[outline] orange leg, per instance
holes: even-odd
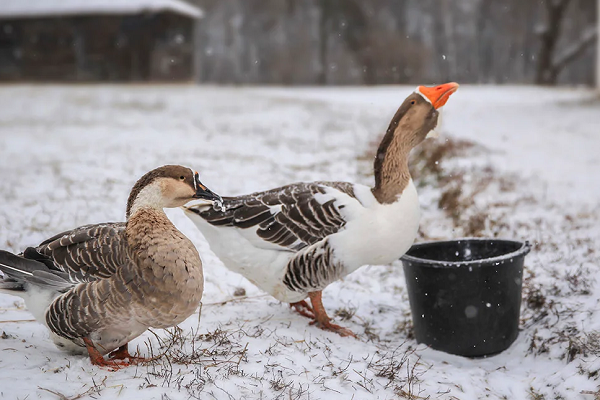
[[[322,291],[308,293],[312,304],[312,309],[315,316],[314,320],[310,323],[316,325],[320,328],[324,330],[328,330],[337,333],[342,336],[351,336],[357,339],[357,335],[350,330],[330,322],[330,318],[327,314],[322,303]]]
[[[111,360],[106,360],[100,352],[96,348],[92,341],[88,338],[82,338],[87,348],[91,363],[102,367],[107,367],[113,371],[115,371],[123,367],[131,365],[128,362]]]
[[[143,357],[133,356],[129,353],[128,348],[128,344],[125,344],[117,349],[110,353],[108,357],[112,360],[123,360],[128,359],[130,364],[136,364],[142,362],[149,361]]]
[[[315,316],[312,308],[305,300],[301,300],[303,301],[292,303],[290,303],[290,307],[292,307],[301,315],[310,319],[315,319]]]

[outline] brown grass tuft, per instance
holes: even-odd
[[[444,179],[444,160],[446,160],[464,155],[467,151],[471,150],[476,146],[473,142],[461,139],[449,138],[443,140],[426,140],[412,152],[409,161],[409,166],[411,175],[415,181],[421,181],[428,182],[432,179],[439,181]]]

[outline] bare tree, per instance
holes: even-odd
[[[595,62],[591,44],[599,34],[590,26],[596,25],[596,5],[600,0],[460,0],[304,0],[190,0],[205,10],[206,16],[198,24],[197,40],[200,81],[229,83],[324,84],[349,84],[417,83],[455,80],[466,83],[553,83],[557,80],[571,84],[594,84]],[[541,16],[546,27],[541,31],[533,25]],[[6,34],[0,28],[0,43]]]
[[[327,78],[329,65],[328,58],[328,51],[330,36],[334,34],[338,36],[351,52],[356,53],[359,49],[364,39],[367,19],[359,5],[360,2],[353,0],[319,0],[318,5],[320,11],[319,30],[319,54],[321,70],[317,77],[317,83],[322,85],[327,84]]]
[[[548,85],[552,85],[556,84],[558,76],[563,68],[582,54],[589,46],[593,44],[597,37],[597,31],[596,27],[589,27],[585,29],[579,39],[566,48],[563,52],[556,56],[555,55],[557,43],[560,37],[562,25],[569,5],[572,0],[545,0],[544,2],[547,15],[547,22],[538,31],[541,40],[541,44],[538,56],[535,80],[535,84]]]
[[[596,88],[600,93],[600,40],[597,39],[596,54]],[[596,26],[597,24],[596,31],[597,37],[600,37],[600,0],[598,0],[597,3],[597,21]]]

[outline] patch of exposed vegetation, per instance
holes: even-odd
[[[444,167],[444,162],[452,158],[463,156],[471,152],[477,151],[478,147],[475,143],[467,140],[450,138],[435,140],[427,140],[412,151],[409,161],[409,168],[414,181],[421,186],[442,182],[448,180],[447,171]]]
[[[595,272],[589,269],[600,264],[594,239],[578,233],[593,225],[598,213],[590,210],[571,214],[565,213],[563,220],[547,220],[537,214],[529,217],[528,213],[543,207],[553,210],[540,215],[558,216],[565,209],[553,204],[544,204],[521,188],[528,186],[521,177],[498,172],[491,167],[464,160],[487,150],[470,142],[449,138],[445,140],[428,140],[413,151],[410,161],[411,175],[422,191],[429,194],[428,203],[423,206],[430,215],[432,211],[437,219],[425,220],[420,227],[419,237],[426,240],[441,240],[449,238],[432,236],[429,231],[441,225],[452,231],[452,237],[520,237],[531,240],[534,253],[545,254],[548,258],[531,266],[532,258],[526,259],[524,275],[521,319],[522,335],[527,335],[529,343],[529,355],[547,354],[570,362],[600,355],[600,342],[598,333],[588,331],[574,323],[584,304],[573,299],[590,295],[593,290]],[[397,324],[395,331],[411,339],[412,328],[409,317]],[[581,373],[598,380],[598,370],[590,369],[591,363],[580,363]],[[378,149],[375,142],[366,154],[359,158],[360,162],[370,162]],[[543,399],[544,395],[532,387],[529,394],[531,399]],[[512,218],[518,211],[524,214],[518,219]],[[547,233],[549,229],[556,230],[556,234]],[[435,209],[442,214],[435,214]]]
[[[223,326],[198,334],[194,329],[184,330],[177,328],[168,329],[165,334],[146,341],[145,345],[151,360],[139,366],[137,374],[144,381],[138,388],[168,387],[187,392],[190,398],[221,398],[225,389],[220,383],[225,379],[242,376],[244,384],[256,388],[268,389],[276,394],[266,397],[277,399],[311,399],[307,384],[297,383],[294,377],[302,371],[292,371],[276,362],[277,356],[290,350],[305,355],[320,353],[328,360],[332,359],[331,342],[317,335],[301,341],[295,341],[284,335],[278,335],[277,329],[266,331],[257,325],[245,328],[227,328]],[[421,376],[427,371],[412,347],[403,342],[392,351],[378,351],[363,359],[354,360],[351,354],[348,360],[335,363],[331,360],[320,367],[320,372],[312,381],[325,391],[329,390],[328,381],[335,380],[354,385],[374,394],[381,388],[382,382],[386,388],[392,388],[399,398],[419,399]],[[247,354],[249,342],[257,338],[268,339],[272,343],[264,352],[263,373],[257,373],[255,368],[249,367]],[[363,324],[368,340],[381,341],[378,335],[371,331],[369,321]],[[356,310],[341,309],[340,314],[352,313]],[[236,398],[234,393],[225,392],[229,398]]]
[[[416,185],[420,187],[429,186],[439,188],[439,197],[436,205],[450,219],[453,229],[462,236],[477,237],[500,231],[502,227],[500,220],[491,218],[485,210],[480,210],[477,206],[477,198],[493,185],[500,191],[507,192],[514,189],[514,184],[507,178],[498,177],[494,170],[490,166],[480,169],[468,169],[464,167],[448,166],[452,160],[485,151],[482,147],[468,140],[449,138],[437,140],[427,140],[412,151],[409,161],[410,172]],[[360,171],[367,171],[366,164],[375,158],[379,139],[372,142],[367,152],[360,156],[359,160],[362,164]],[[431,237],[421,229],[421,236],[425,238]]]
[[[343,321],[347,321],[350,320],[356,313],[357,309],[358,308],[349,306],[350,307],[342,307],[335,310],[334,315],[339,318]]]

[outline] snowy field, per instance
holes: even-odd
[[[469,235],[497,236],[530,241],[534,248],[526,259],[521,328],[517,341],[503,354],[483,359],[468,359],[438,352],[417,344],[411,334],[410,313],[401,264],[365,267],[324,290],[324,305],[337,322],[357,332],[359,339],[343,338],[308,325],[306,319],[264,294],[239,275],[229,272],[210,251],[201,235],[179,209],[167,212],[177,226],[196,243],[204,261],[206,282],[202,311],[181,325],[181,330],[149,332],[131,343],[144,355],[164,354],[153,363],[112,372],[91,365],[87,358],[65,355],[54,346],[45,327],[33,321],[19,298],[0,294],[0,399],[286,399],[599,399],[600,341],[600,291],[597,282],[600,259],[600,100],[586,89],[546,89],[526,87],[464,86],[447,102],[439,144],[462,143],[438,158],[432,157],[415,179],[419,189],[423,215],[420,240],[454,238]],[[221,195],[240,194],[302,180],[344,180],[369,183],[371,178],[370,150],[401,102],[414,88],[402,87],[319,89],[168,86],[0,86],[0,248],[19,251],[58,232],[87,223],[122,220],[129,190],[138,177],[157,166],[174,162],[198,169],[203,183]]]

